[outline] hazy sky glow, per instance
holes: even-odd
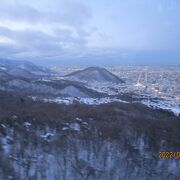
[[[87,0],[21,0],[0,0],[0,57],[15,59],[40,60],[46,62],[55,61],[61,63],[78,63],[82,62],[86,65],[96,63],[101,65],[105,64],[165,64],[180,65],[180,0]]]

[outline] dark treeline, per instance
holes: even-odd
[[[115,103],[93,106],[79,104],[67,105],[58,105],[54,103],[44,103],[40,101],[34,101],[21,95],[1,92],[0,97],[1,101],[0,106],[0,149],[1,157],[0,170],[1,178],[34,179],[118,179],[121,177],[125,179],[136,179],[147,176],[151,179],[161,179],[161,175],[166,179],[176,179],[180,174],[176,170],[179,166],[179,161],[169,160],[166,163],[158,157],[158,151],[180,151],[180,132],[179,134],[180,124],[179,117],[172,116],[173,114],[163,111],[153,110],[141,104],[129,104]],[[79,126],[79,130],[73,128]],[[172,172],[171,166],[175,167]]]

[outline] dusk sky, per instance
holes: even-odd
[[[122,65],[120,64],[139,65],[180,65],[180,1],[176,0],[25,0],[0,0],[0,58],[19,59],[27,60],[44,64],[72,65]]]

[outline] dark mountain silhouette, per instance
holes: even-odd
[[[87,68],[83,70],[77,71],[65,76],[67,78],[73,80],[79,81],[94,82],[104,83],[108,82],[117,83],[124,83],[124,81],[115,75],[108,71],[104,68],[96,67],[91,67]]]

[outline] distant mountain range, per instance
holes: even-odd
[[[34,65],[33,63],[26,61],[18,61],[14,60],[0,59],[0,73],[6,73],[10,76],[18,77],[29,78],[36,78],[40,76],[45,76],[49,75],[54,72],[47,68],[42,67]]]
[[[90,67],[80,71],[77,71],[63,77],[46,68],[34,65],[33,63],[24,61],[20,61],[8,60],[0,59],[0,89],[8,91],[16,91],[30,95],[54,96],[85,97],[101,97],[105,94],[100,93],[95,90],[88,87],[86,83],[92,83],[96,82],[101,83],[124,83],[124,81],[119,78],[105,69],[98,67]]]

